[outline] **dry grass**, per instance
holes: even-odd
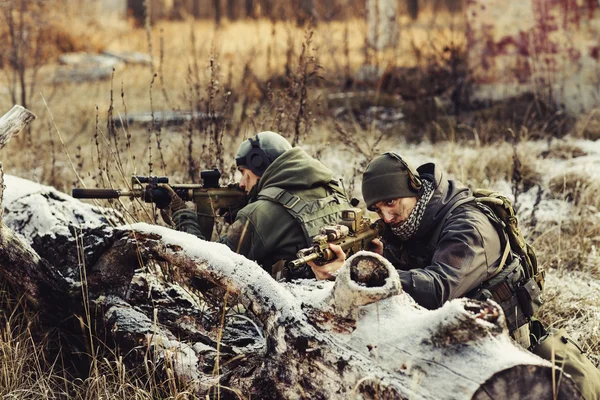
[[[451,118],[417,128],[405,124],[384,133],[371,126],[365,128],[355,121],[340,125],[323,106],[328,92],[340,90],[349,70],[353,76],[365,63],[364,39],[366,28],[361,20],[337,21],[315,27],[303,66],[299,60],[308,30],[289,23],[262,21],[225,23],[218,30],[208,21],[159,22],[152,30],[150,47],[144,30],[125,29],[121,24],[71,25],[54,33],[55,38],[66,36],[80,41],[52,39],[66,48],[91,50],[105,48],[116,51],[153,51],[154,66],[130,66],[116,69],[113,81],[53,85],[54,66],[45,66],[40,72],[38,89],[28,106],[40,117],[34,126],[0,153],[5,172],[48,183],[68,193],[77,181],[75,170],[87,187],[126,187],[132,174],[148,174],[151,162],[154,173],[168,175],[177,183],[197,179],[197,169],[221,164],[232,179],[231,159],[240,139],[260,130],[278,130],[292,140],[297,123],[300,141],[314,149],[317,157],[329,146],[350,152],[353,164],[344,166],[356,178],[377,149],[393,148],[406,139],[436,138],[440,143],[426,145],[445,168],[472,187],[484,187],[513,179],[514,145],[494,138],[507,138],[510,127],[523,138],[516,149],[520,165],[520,191],[542,184],[545,171],[538,168],[538,157],[573,158],[581,151],[566,145],[550,147],[550,154],[541,154],[526,142],[528,135],[541,138],[547,133],[525,126],[500,125],[497,115],[475,119],[473,124],[457,125]],[[176,385],[165,388],[147,376],[144,382],[133,372],[127,371],[118,357],[94,360],[96,367],[87,378],[73,382],[57,364],[43,358],[43,343],[33,339],[25,322],[9,319],[0,331],[0,393],[4,396],[46,398],[155,398],[163,395],[186,399],[187,389]],[[533,238],[541,263],[556,275],[577,270],[600,281],[598,269],[590,265],[587,255],[597,247],[600,225],[593,216],[599,206],[600,190],[593,182],[576,177],[550,183],[549,196],[571,202],[575,207],[572,221],[562,223]],[[402,18],[402,42],[397,48],[368,57],[386,70],[404,67],[421,67],[433,61],[443,63],[445,45],[461,47],[460,22],[447,15],[432,22],[431,15],[412,23]],[[223,113],[231,124],[169,128],[111,128],[107,120],[109,112],[118,117],[134,111],[161,110],[193,110]],[[584,320],[573,312],[573,304],[562,304],[560,291],[555,290],[542,313],[545,322],[564,326]],[[317,71],[324,78],[308,82],[305,114],[299,119],[299,95],[304,74]],[[123,205],[134,219],[154,220],[149,208],[135,203]],[[598,363],[600,332],[587,332],[581,335]],[[596,122],[593,116],[576,125],[581,136],[592,137]],[[8,110],[12,105],[8,96],[0,96],[0,110]],[[219,156],[213,146],[222,141]],[[581,302],[581,308],[598,305]],[[66,155],[73,159],[74,172]],[[41,92],[49,105],[43,105]]]
[[[14,324],[6,322],[0,330],[0,396],[7,399],[11,398],[18,399],[30,398],[41,399],[62,399],[66,398],[86,400],[99,399],[144,399],[169,398],[190,399],[194,397],[190,389],[175,379],[161,381],[156,375],[144,376],[138,371],[129,371],[120,357],[112,360],[104,358],[93,359],[93,367],[88,376],[82,379],[73,377],[60,363],[61,359],[47,360],[45,343],[34,338],[27,328],[29,317],[26,317]]]
[[[447,171],[455,176],[470,187],[490,187],[497,181],[503,180],[510,182],[513,170],[513,149],[511,144],[501,142],[491,145],[485,145],[481,146],[457,143],[449,143],[444,147],[444,151],[440,152],[436,156]],[[528,149],[524,146],[517,151],[521,164],[522,190],[527,190],[541,182],[541,172],[535,168],[535,158],[528,155]]]

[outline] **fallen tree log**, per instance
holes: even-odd
[[[35,115],[28,110],[16,104],[12,109],[0,118],[0,151],[11,138],[23,129],[32,121],[36,118]],[[4,175],[2,162],[0,160],[0,223],[2,220],[3,214],[2,203],[4,188],[4,180],[3,175]]]
[[[32,121],[37,117],[28,110],[19,105],[15,105],[12,109],[0,118],[0,149],[2,149],[11,138],[22,130]]]
[[[62,209],[54,209],[53,227],[74,222],[67,215],[79,215],[79,222],[98,219],[88,225],[97,237],[85,244],[85,265],[72,266],[85,280],[75,281],[69,268],[61,268],[67,288],[62,296],[74,305],[69,312],[84,312],[81,287],[85,287],[97,327],[96,334],[110,339],[130,364],[152,362],[159,374],[172,371],[199,394],[226,395],[224,387],[233,388],[232,396],[243,393],[262,398],[409,398],[431,399],[551,398],[555,389],[558,398],[579,398],[569,377],[563,376],[559,387],[553,388],[552,374],[557,373],[551,364],[516,346],[509,338],[501,309],[496,304],[455,299],[434,312],[420,308],[402,289],[396,272],[387,261],[371,253],[360,253],[349,259],[334,282],[301,281],[283,285],[275,281],[259,266],[219,244],[206,242],[184,233],[146,224],[95,229],[101,222],[97,215],[67,196],[54,194],[46,196],[12,196],[7,221],[18,233],[26,230],[34,248],[42,253],[49,244],[72,240],[72,229],[54,229],[52,234],[36,235],[36,224],[18,224],[12,213],[31,213],[30,221],[43,221],[34,214],[47,208],[42,205],[23,207],[26,200],[52,203],[59,196]],[[68,246],[57,245],[53,257],[36,268],[57,269],[59,264],[70,258]],[[231,314],[231,306],[238,303],[245,313]],[[6,276],[18,288],[22,279]],[[87,233],[78,233],[84,240]]]
[[[231,123],[220,114],[216,113],[207,113],[195,111],[159,111],[129,113],[126,115],[113,117],[113,122],[117,128],[124,126],[129,127],[137,126],[142,127],[154,126],[161,127],[180,126],[191,122],[197,127],[202,129],[212,124],[223,124],[227,125]]]
[[[63,294],[65,288],[60,280],[31,247],[18,238],[3,222],[3,210],[2,203],[4,195],[5,181],[1,161],[0,164],[0,261],[1,274],[7,281],[20,282],[21,294],[25,296],[29,302],[38,307],[47,304],[52,304],[55,299]],[[0,118],[0,150],[4,147],[13,136],[17,134],[36,118],[32,112],[16,104],[12,109]]]
[[[49,187],[7,176],[6,225],[0,225],[0,275],[40,313],[43,327],[55,327],[74,337],[83,333],[64,321],[77,320],[114,353],[120,355],[131,365],[141,364],[153,373],[184,382],[199,396],[225,397],[346,399],[350,397],[388,399],[499,399],[548,398],[575,399],[581,397],[569,376],[563,375],[556,387],[555,366],[518,347],[510,340],[501,308],[493,302],[483,303],[464,299],[452,300],[436,311],[425,310],[403,291],[396,271],[383,257],[363,251],[346,260],[335,283],[307,280],[283,285],[275,281],[259,266],[218,243],[210,243],[184,233],[142,223],[114,227],[124,221],[118,213],[79,202]]]

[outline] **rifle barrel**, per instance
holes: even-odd
[[[307,256],[301,257],[295,260],[290,261],[289,263],[289,267],[293,269],[296,269],[306,264],[311,261],[315,260],[319,258],[319,253],[315,252],[313,253],[312,253]]]
[[[119,198],[121,194],[121,190],[109,189],[94,189],[76,188],[72,190],[72,197],[76,198],[85,199],[112,199]]]

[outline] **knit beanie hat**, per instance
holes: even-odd
[[[416,183],[414,177],[411,184],[411,178],[408,170],[404,164],[405,163],[415,172],[417,171],[395,154],[391,153],[386,153],[377,157],[369,163],[363,174],[362,185],[362,194],[368,209],[370,209],[377,203],[384,200],[388,200],[398,198],[418,196],[420,183],[418,179],[418,173],[416,173]]]

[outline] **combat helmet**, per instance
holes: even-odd
[[[259,133],[253,137],[246,139],[239,147],[235,157],[237,168],[246,168],[250,170],[259,177],[263,175],[266,170],[273,161],[288,150],[292,148],[291,144],[280,134],[270,131],[265,131]]]

